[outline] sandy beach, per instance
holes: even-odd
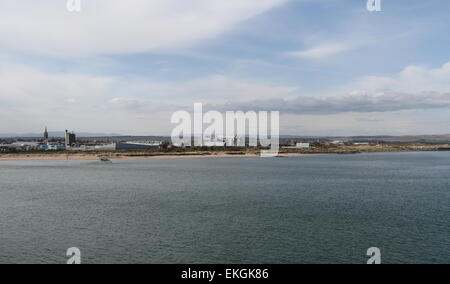
[[[251,153],[243,154],[232,154],[221,152],[216,153],[199,153],[173,154],[129,155],[126,154],[122,155],[118,154],[112,155],[104,155],[111,160],[147,160],[170,159],[200,159],[223,158],[260,158],[260,155]],[[34,160],[43,161],[47,160],[52,161],[73,160],[88,161],[98,160],[103,155],[85,154],[33,154],[5,154],[0,156],[0,161],[21,161]],[[311,154],[289,153],[278,154],[277,158],[305,157],[329,155],[330,154]]]
[[[83,152],[79,151],[75,152],[59,152],[55,153],[49,152],[36,152],[4,153],[0,154],[0,161],[29,160],[88,160],[86,161],[98,160],[102,157],[106,157],[112,160],[132,160],[173,159],[200,159],[223,158],[256,158],[261,157],[259,151],[249,149],[241,151],[222,151],[224,150],[214,151],[197,150],[187,151],[127,151]],[[291,150],[281,150],[277,157],[282,158],[307,157],[329,155],[372,153],[384,153],[407,152],[438,151],[443,151],[442,145],[431,145],[416,144],[412,145],[371,145],[327,147],[308,149],[309,152],[295,152]]]

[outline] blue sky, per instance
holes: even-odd
[[[83,0],[81,13],[70,13],[65,8],[66,0],[15,0],[0,0],[0,119],[11,122],[0,126],[0,132],[39,132],[44,124],[55,130],[70,128],[82,132],[113,132],[118,133],[168,135],[173,127],[170,123],[170,114],[179,109],[192,110],[193,102],[202,102],[222,110],[281,110],[281,133],[297,135],[378,135],[437,134],[450,133],[450,67],[449,2],[438,0],[382,0],[382,12],[368,12],[365,0],[231,0],[226,2],[217,0],[127,0]]]

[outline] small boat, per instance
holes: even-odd
[[[104,156],[102,157],[100,157],[100,161],[104,163],[112,163],[112,162],[108,157]]]

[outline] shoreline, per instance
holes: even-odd
[[[206,153],[194,153],[172,154],[163,153],[147,154],[115,154],[111,155],[87,154],[74,154],[70,155],[64,154],[8,154],[0,155],[0,161],[61,161],[69,160],[74,161],[98,161],[102,157],[108,157],[111,161],[132,160],[151,160],[174,159],[203,159],[226,158],[262,158],[258,153],[237,153],[215,152],[210,152]],[[392,153],[421,152],[439,152],[438,150],[434,151],[427,150],[429,151],[384,151],[362,152],[349,152],[341,153],[337,152],[323,153],[281,153],[275,158],[315,157],[337,155],[375,154]]]
[[[185,154],[181,155],[169,154],[141,155],[122,155],[112,156],[104,155],[112,161],[131,160],[150,160],[173,159],[203,159],[226,158],[261,158],[260,154],[238,154],[216,153],[210,154]],[[10,155],[0,156],[0,161],[63,161],[67,160],[76,161],[96,161],[100,159],[101,155],[79,155],[81,154],[69,155],[64,154],[56,155],[35,155],[32,154],[28,155]],[[285,153],[277,156],[277,158],[306,157],[332,155],[333,154],[314,154],[292,153]]]

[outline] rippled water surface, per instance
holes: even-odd
[[[0,161],[0,263],[66,263],[65,252],[70,247],[81,248],[83,263],[366,263],[366,250],[373,246],[381,248],[383,263],[450,263],[450,152],[331,156],[273,159],[251,159],[241,158],[119,161],[113,164],[79,161]]]

